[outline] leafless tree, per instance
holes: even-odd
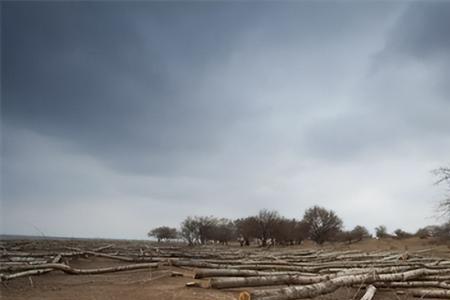
[[[375,233],[377,238],[383,238],[390,237],[390,236],[387,231],[387,227],[383,225],[381,225],[375,228]]]
[[[234,223],[230,220],[225,218],[221,218],[223,219],[216,220],[213,223],[211,231],[209,235],[209,238],[215,241],[219,242],[223,244],[229,244],[227,243],[235,239],[236,239],[236,229]]]
[[[274,235],[275,228],[280,219],[279,213],[276,211],[270,211],[266,209],[261,209],[256,217],[257,225],[257,238],[260,239],[262,246],[267,246],[267,239],[273,239]]]
[[[241,242],[241,246],[245,245],[249,247],[251,240],[252,240],[257,237],[257,231],[258,225],[256,217],[252,216],[252,217],[243,218],[235,220],[235,225],[237,232],[237,234]]]
[[[441,241],[450,242],[450,221],[440,226],[436,226],[435,230],[433,234],[436,237]]]
[[[336,215],[334,211],[325,209],[324,207],[315,206],[306,210],[303,220],[309,227],[309,237],[314,241],[319,244],[323,244],[325,241],[329,241],[335,237],[341,231],[343,223],[341,219]]]
[[[356,241],[360,241],[367,238],[370,238],[371,236],[369,232],[366,227],[359,225],[358,225],[354,227],[354,228],[351,232],[352,238]]]
[[[414,235],[401,229],[398,229],[394,231],[395,237],[399,239],[403,239],[412,237]]]
[[[198,228],[198,224],[197,220],[192,217],[187,217],[181,224],[181,236],[186,240],[189,245],[193,245],[197,242],[199,235]]]
[[[446,197],[439,203],[439,215],[441,216],[445,216],[450,219],[450,167],[443,167],[433,170],[434,175],[438,178],[436,182],[435,183],[436,185],[440,184],[444,184],[447,185],[448,193]]]
[[[367,229],[364,226],[356,225],[353,230],[349,231],[344,231],[339,234],[339,240],[347,242],[350,244],[354,242],[358,242],[366,238],[372,237],[371,236]]]

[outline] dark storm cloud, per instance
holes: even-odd
[[[209,66],[227,62],[235,51],[239,51],[246,34],[261,32],[255,41],[250,40],[251,51],[257,54],[270,44],[292,47],[300,43],[302,48],[311,49],[322,39],[332,39],[358,22],[373,22],[373,17],[367,20],[356,11],[366,11],[365,7],[354,7],[355,12],[349,12],[348,5],[327,7],[323,4],[279,5],[268,3],[261,5],[236,3],[231,5],[202,3],[182,4],[143,3],[139,4],[35,3],[6,4],[4,16],[3,55],[4,100],[3,107],[6,121],[17,126],[24,126],[44,134],[71,140],[76,145],[121,169],[144,171],[169,169],[173,166],[163,158],[170,156],[175,165],[180,165],[177,155],[202,155],[220,146],[220,135],[237,120],[257,109],[248,95],[240,96],[238,91],[230,93],[220,86],[199,94],[210,76],[223,76],[209,72]],[[309,34],[312,27],[318,32],[314,35]],[[123,154],[131,154],[124,163]],[[371,5],[373,9],[383,9],[378,5]]]
[[[290,217],[299,217],[306,207],[317,203],[337,210],[350,226],[358,224],[414,227],[430,205],[424,198],[433,197],[429,171],[448,157],[450,129],[447,80],[448,76],[448,23],[449,5],[445,3],[325,2],[219,2],[137,2],[75,2],[9,2],[2,5],[2,210],[8,212],[3,221],[7,232],[30,232],[30,223],[49,234],[138,237],[149,227],[161,224],[176,225],[186,215],[202,214],[235,217],[254,213],[261,207],[273,208]],[[406,204],[411,205],[411,213],[401,220],[392,213]],[[103,217],[101,226],[92,216],[79,225],[78,217],[87,213]],[[368,207],[384,216],[383,220],[364,214]]]

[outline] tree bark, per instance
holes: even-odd
[[[380,282],[403,281],[418,278],[424,275],[433,275],[437,274],[441,271],[439,270],[418,269],[401,273],[385,274],[377,274],[375,273],[359,275],[340,276],[329,280],[313,284],[302,286],[294,286],[283,288],[263,290],[246,291],[241,293],[239,299],[242,300],[285,300],[294,299],[311,298],[316,296],[333,292],[343,286],[347,286],[355,284]]]
[[[370,300],[374,297],[376,290],[376,289],[373,285],[369,285],[366,289],[366,291],[362,298],[359,300]]]
[[[414,290],[410,293],[415,297],[426,298],[439,298],[450,299],[450,291],[446,290]]]
[[[111,267],[91,269],[80,269],[74,268],[65,264],[57,263],[48,263],[46,264],[34,265],[30,265],[28,269],[29,269],[27,274],[23,272],[11,274],[1,274],[0,277],[1,280],[7,280],[19,277],[30,275],[35,275],[40,274],[54,270],[59,270],[69,274],[77,275],[98,274],[131,270],[139,269],[156,268],[159,266],[155,263],[146,263],[126,265]],[[35,272],[29,272],[30,271],[37,271]]]
[[[266,276],[244,277],[213,278],[210,280],[209,285],[212,288],[222,289],[225,288],[246,287],[259,286],[267,286],[276,285],[295,284],[299,285],[306,284],[312,284],[331,279],[334,276],[330,275],[318,276],[313,277],[309,276],[289,275],[275,275],[271,276]]]

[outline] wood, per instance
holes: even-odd
[[[226,288],[245,287],[265,286],[278,285],[282,285],[295,284],[299,285],[304,284],[309,284],[316,283],[331,279],[332,275],[317,276],[313,277],[309,276],[289,275],[276,275],[274,276],[266,276],[244,277],[212,278],[209,283],[209,287],[220,289]]]
[[[200,287],[200,283],[196,282],[188,282],[184,285],[187,287]]]
[[[200,269],[195,272],[194,277],[196,279],[212,277],[244,277],[259,276],[282,275],[294,275],[292,274],[307,276],[317,276],[317,274],[302,273],[294,272],[269,272],[252,270],[230,269]]]
[[[438,270],[419,269],[400,273],[386,274],[378,274],[374,273],[359,275],[340,276],[329,280],[313,284],[301,286],[294,286],[283,288],[248,291],[242,292],[239,297],[240,300],[286,300],[293,299],[312,298],[323,294],[327,294],[333,292],[343,286],[350,286],[356,284],[381,282],[404,281],[411,279],[418,278],[424,275],[433,275],[440,271]]]
[[[411,292],[412,296],[422,298],[437,298],[450,299],[450,291],[446,290],[430,290],[426,289],[428,290],[414,290]]]
[[[30,265],[28,271],[5,275],[7,274],[0,274],[0,280],[4,281],[24,276],[37,275],[45,273],[54,270],[59,270],[69,274],[76,275],[99,274],[131,270],[140,269],[157,268],[159,264],[153,263],[146,263],[126,265],[111,267],[91,269],[80,269],[74,268],[65,264],[59,263],[46,263],[48,264],[34,265]],[[30,272],[35,271],[37,272]]]
[[[376,287],[372,285],[368,285],[370,286],[367,286],[366,291],[362,298],[359,300],[371,300],[374,296],[376,291]]]

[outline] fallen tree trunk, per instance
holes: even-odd
[[[271,272],[251,270],[233,269],[200,269],[194,274],[194,278],[197,279],[211,277],[245,277],[260,276],[283,275],[295,275],[308,276],[312,277],[313,276],[317,276],[317,274],[308,273],[288,272]]]
[[[410,292],[414,297],[427,298],[439,298],[450,299],[450,291],[446,290],[414,290]]]
[[[307,298],[311,298],[320,295],[330,293],[343,286],[347,286],[355,284],[380,282],[403,281],[418,278],[424,275],[433,275],[438,274],[439,270],[419,269],[400,273],[386,274],[378,274],[374,273],[359,275],[340,276],[329,280],[313,284],[302,286],[296,286],[274,289],[248,291],[242,292],[239,297],[240,300],[283,300]]]
[[[92,269],[82,269],[74,268],[65,264],[57,263],[47,263],[49,264],[34,265],[30,265],[27,271],[18,273],[10,274],[0,274],[0,280],[3,281],[25,276],[32,275],[36,275],[48,272],[54,270],[59,270],[69,274],[76,275],[101,274],[106,273],[123,271],[139,269],[156,268],[159,266],[155,263],[146,263],[125,265],[113,267],[100,268]],[[37,272],[30,272],[35,271]]]
[[[433,281],[408,281],[404,282],[382,282],[374,284],[378,287],[389,288],[419,288],[432,287],[446,289],[450,289],[450,284],[446,283],[447,282]]]
[[[302,284],[311,284],[321,282],[330,279],[335,276],[330,275],[316,276],[312,277],[310,276],[288,275],[274,275],[272,276],[266,276],[244,277],[236,277],[214,278],[210,279],[209,286],[213,288],[221,289],[226,288],[245,287],[264,286],[278,285],[293,284],[301,285]]]
[[[374,285],[369,285],[366,289],[366,291],[362,298],[359,300],[371,300],[374,296],[376,291],[376,287],[372,286]]]
[[[0,274],[0,282],[14,279],[22,277],[32,276],[35,275],[39,275],[47,273],[52,271],[55,269],[49,268],[45,269],[29,270],[27,271],[19,272],[11,274]]]

